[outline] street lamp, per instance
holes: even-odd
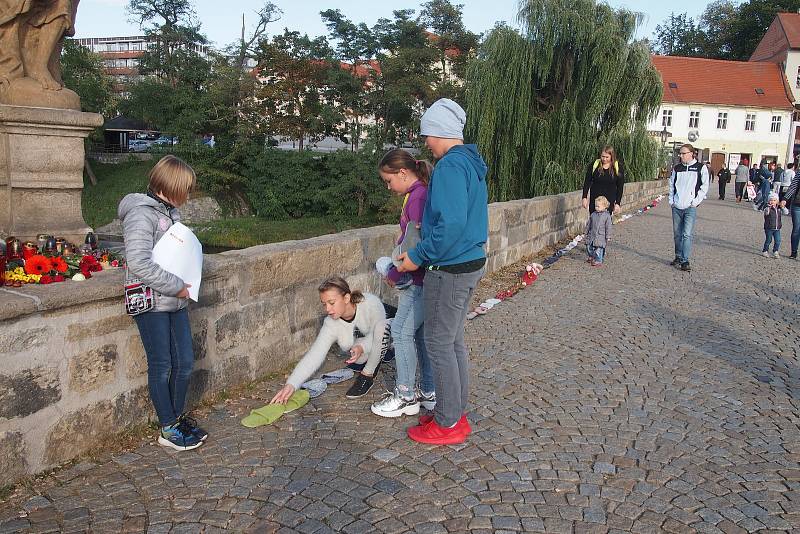
[[[666,126],[665,125],[663,129],[660,133],[660,138],[662,142],[662,148],[664,148],[667,140],[670,135],[668,131]]]

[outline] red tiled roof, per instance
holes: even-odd
[[[654,55],[651,60],[661,75],[663,87],[663,102],[678,103],[695,103],[783,109],[793,109],[793,96],[784,82],[784,75],[779,66],[773,63],[763,62],[746,62]],[[756,93],[758,88],[763,94]]]
[[[777,17],[781,24],[785,33],[791,49],[800,48],[800,13],[778,13]]]
[[[770,61],[775,63],[779,63],[785,61],[788,50],[796,49],[800,48],[800,14],[794,13],[778,13],[761,39],[751,56],[749,61]]]

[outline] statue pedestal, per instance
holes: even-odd
[[[5,105],[0,104],[0,236],[14,235],[22,240],[35,240],[38,233],[45,233],[63,238],[80,245],[90,229],[83,219],[81,208],[81,194],[83,186],[84,153],[84,139],[103,122],[102,115],[62,109]]]

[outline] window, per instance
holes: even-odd
[[[662,111],[662,126],[667,127],[671,127],[672,125],[672,110],[668,110],[666,109]]]
[[[745,127],[745,131],[755,131],[755,127],[756,115],[754,114],[748,113],[746,114]]]
[[[719,112],[718,115],[717,125],[717,129],[727,129],[727,125],[728,113],[726,112]]]
[[[699,111],[692,111],[690,112],[689,121],[689,128],[697,128],[699,127],[699,123],[700,113]]]
[[[798,66],[798,69],[796,81],[796,87],[799,88],[800,88],[800,66]]]
[[[771,130],[769,130],[773,133],[779,133],[781,130],[781,117],[779,116],[772,116],[771,126]]]

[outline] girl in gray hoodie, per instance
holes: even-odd
[[[208,434],[184,413],[185,400],[194,359],[190,326],[187,308],[188,286],[180,278],[164,270],[152,260],[152,249],[170,227],[181,219],[176,207],[184,203],[196,182],[196,175],[190,166],[175,156],[169,155],[161,159],[150,172],[147,194],[129,194],[119,203],[118,214],[123,227],[127,264],[125,287],[126,312],[134,317],[147,356],[149,393],[157,414],[161,428],[158,443],[180,451],[198,448]]]

